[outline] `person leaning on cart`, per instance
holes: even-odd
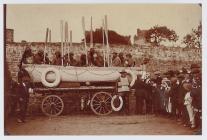
[[[120,82],[118,84],[118,91],[119,95],[123,97],[123,107],[121,111],[122,112],[126,113],[127,115],[129,112],[129,100],[128,102],[129,98],[129,91],[130,91],[128,78],[127,77],[127,72],[124,70],[123,70],[119,73],[121,73]]]

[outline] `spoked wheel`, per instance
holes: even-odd
[[[48,96],[47,96],[43,99],[41,107],[43,113],[48,116],[53,117],[60,115],[62,113],[64,106],[63,100],[58,96],[56,95],[50,95]]]
[[[94,113],[98,115],[107,115],[111,113],[112,113],[111,102],[112,97],[111,94],[110,94],[107,92],[98,92],[94,94],[91,100],[91,108]]]

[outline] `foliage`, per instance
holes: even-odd
[[[192,29],[192,32],[188,34],[183,38],[183,42],[181,43],[184,43],[186,47],[193,48],[199,48],[201,47],[202,35],[202,26],[201,21],[200,23],[196,29]]]
[[[112,44],[120,44],[127,45],[131,45],[130,36],[123,36],[119,34],[112,30],[110,30],[108,31],[108,35],[109,43]],[[103,43],[103,34],[102,29],[95,29],[97,30],[93,31],[93,43]],[[86,42],[89,43],[90,43],[90,32],[88,31],[86,31]],[[104,38],[105,41],[104,41],[106,45],[106,35]]]
[[[166,41],[171,41],[176,42],[178,40],[178,36],[174,30],[171,30],[169,29],[165,26],[159,26],[157,25],[153,27],[147,31],[145,35],[146,41],[150,43],[154,46],[159,46],[161,42]]]

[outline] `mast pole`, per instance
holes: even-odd
[[[48,35],[49,29],[47,27],[46,32],[46,37],[45,41],[44,54],[44,63],[45,65],[46,53],[47,43],[48,39]]]
[[[50,49],[51,46],[51,29],[49,29],[49,42],[48,45]],[[50,62],[49,60],[49,64],[52,64]]]
[[[68,40],[68,22],[66,22],[65,25],[65,45],[64,56],[65,58],[65,54],[68,53],[68,47],[69,49]],[[68,62],[67,59],[66,62]],[[67,49],[67,53],[66,51]],[[66,65],[67,65],[67,64],[66,63]]]
[[[102,34],[103,44],[102,43],[103,47],[104,61],[104,68],[106,65],[106,56],[105,43],[105,39],[104,41],[105,36],[104,31],[105,27],[104,22],[104,18],[102,21]]]
[[[62,19],[60,23],[61,35],[61,57],[62,67],[63,65],[63,21]]]
[[[108,66],[110,66],[110,62],[109,55],[110,51],[108,39],[108,26],[107,19],[107,15],[105,15],[105,29],[106,41],[107,55],[107,60]]]
[[[84,38],[84,44],[86,57],[86,65],[88,65],[88,58],[87,51],[88,53],[87,49],[86,40],[85,25],[85,19],[83,15],[82,20],[82,25]]]
[[[69,58],[70,47],[72,47],[72,30],[70,30],[70,44],[68,48],[68,60]]]
[[[90,48],[94,47],[93,46],[93,33],[92,20],[92,15],[91,18],[91,24],[90,37]]]

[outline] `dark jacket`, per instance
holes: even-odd
[[[147,96],[146,84],[140,79],[138,78],[135,82],[134,86],[133,86],[135,89],[136,96],[145,97]]]
[[[178,89],[177,98],[178,96],[177,100],[179,105],[184,105],[184,100],[185,94],[188,92],[184,89],[183,84],[184,83],[180,83],[178,86]]]
[[[179,95],[178,90],[179,86],[175,83],[171,85],[170,96],[172,100],[177,101],[178,101],[178,93]]]
[[[161,85],[162,79],[159,75],[155,80],[155,82],[157,85]]]
[[[24,82],[20,82],[19,84],[18,82],[17,96],[20,98],[27,100],[29,99],[29,88],[31,88],[32,87],[30,83],[26,82],[28,83]]]
[[[192,89],[191,95],[193,99],[192,102],[192,106],[197,109],[202,109],[202,87],[201,86],[197,86],[197,87]]]

